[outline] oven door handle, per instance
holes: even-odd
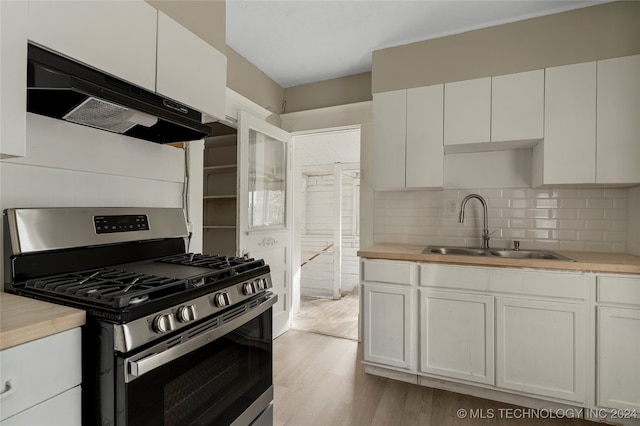
[[[157,368],[191,352],[223,336],[236,328],[260,315],[266,311],[277,302],[277,295],[274,295],[256,307],[248,312],[230,321],[193,338],[183,343],[158,353],[154,353],[137,360],[130,359],[125,359],[125,365],[128,365],[128,370],[126,374],[125,381],[127,383]]]

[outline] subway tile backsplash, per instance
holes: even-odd
[[[627,189],[611,188],[561,188],[532,189],[528,188],[447,190],[435,191],[375,191],[374,241],[426,245],[448,245],[481,246],[482,208],[478,200],[471,199],[467,204],[464,224],[458,223],[458,214],[461,200],[470,193],[480,194],[487,200],[489,229],[491,233],[490,246],[496,248],[513,247],[513,240],[520,240],[520,248],[539,249],[613,252],[625,252],[627,248]]]

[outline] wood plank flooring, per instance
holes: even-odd
[[[598,424],[578,419],[513,419],[499,413],[516,406],[410,384],[366,374],[361,363],[361,345],[357,341],[292,330],[274,340],[274,426],[357,426],[361,425],[400,426],[420,425],[431,426],[463,425],[467,426],[522,425],[551,426],[596,426]],[[486,414],[493,410],[494,418],[458,418],[457,409],[480,410]]]
[[[359,308],[358,287],[356,286],[350,293],[343,293],[341,299],[337,300],[304,296],[301,297],[301,308],[299,313],[293,317],[292,329],[300,331],[304,331],[355,340],[358,340],[358,316]]]

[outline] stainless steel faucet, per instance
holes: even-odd
[[[469,194],[462,200],[460,209],[459,218],[459,223],[464,223],[464,213],[466,204],[469,199],[474,198],[478,199],[481,203],[483,207],[483,212],[484,218],[482,234],[482,248],[487,249],[489,248],[489,242],[490,238],[489,234],[488,223],[487,204],[485,199],[481,196],[477,194]]]

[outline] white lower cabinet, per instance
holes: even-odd
[[[599,406],[620,409],[636,410],[639,420],[640,418],[640,310],[611,307],[598,307],[596,311],[598,335],[597,356],[598,384],[597,401]]]
[[[585,376],[586,335],[584,306],[577,304],[501,297],[497,297],[496,328],[496,358],[497,364],[496,385],[501,388],[538,395],[578,402],[584,402],[586,393]]]
[[[2,426],[33,426],[37,425],[58,426],[66,426],[81,425],[81,387],[77,386],[73,388],[9,418],[2,421]]]
[[[431,374],[493,385],[494,377],[494,296],[452,293],[420,289],[420,371]]]
[[[417,283],[418,267],[416,263],[384,260],[366,260],[361,261],[362,297],[363,341],[363,361],[391,367],[405,369],[414,369],[415,363],[414,346],[416,342],[414,336],[416,324],[415,289]]]
[[[597,390],[596,395],[597,405],[609,411],[622,414],[635,413],[635,417],[640,425],[640,277],[620,275],[603,275],[598,277],[596,317],[597,328],[596,353]]]
[[[0,421],[3,425],[27,425],[68,426],[81,425],[81,406],[80,387],[82,379],[81,374],[81,331],[79,327],[63,332],[5,349],[0,352]]]
[[[363,287],[364,313],[364,348],[363,352],[364,360],[385,365],[409,369],[411,365],[411,295],[412,291],[411,287],[389,285],[371,284],[365,283]]]
[[[562,407],[594,407],[596,382],[595,361],[596,323],[593,299],[596,289],[596,275],[590,273],[514,268],[499,268],[363,259],[362,264],[362,306],[364,361],[372,373],[407,381],[415,379],[425,385],[523,405],[529,400],[532,407],[546,407],[552,404]],[[638,310],[600,307],[598,313],[599,334],[604,335],[598,343],[600,364],[599,405],[603,407],[630,408],[640,404],[640,316]],[[640,283],[623,281],[599,289],[598,298],[609,303],[617,297],[628,302],[636,295],[640,307]]]

